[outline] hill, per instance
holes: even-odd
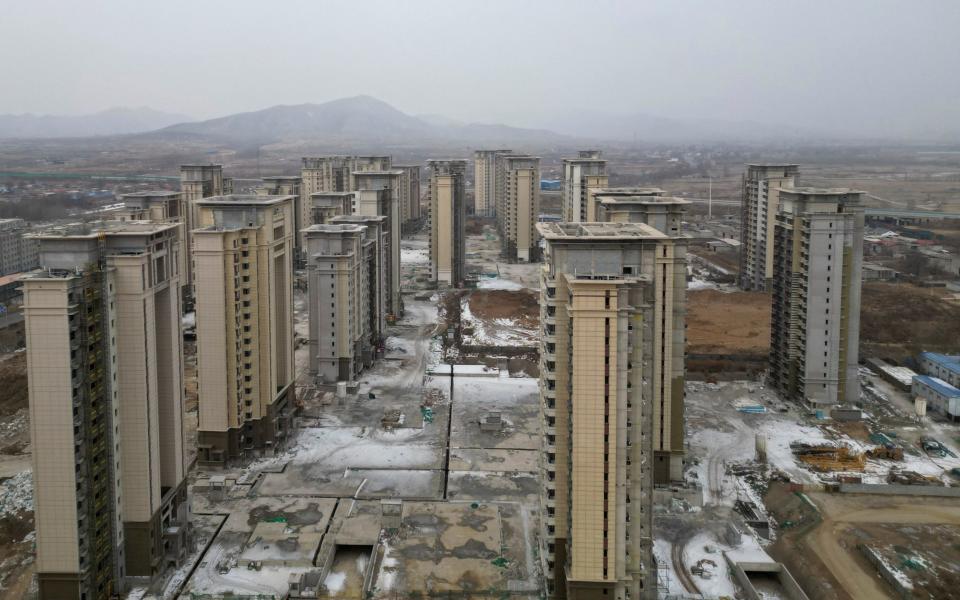
[[[0,115],[0,138],[56,138],[119,135],[151,131],[191,119],[183,115],[167,113],[145,107],[135,108],[118,107],[92,114],[71,116],[58,115],[10,114]]]

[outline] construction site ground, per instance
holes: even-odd
[[[333,385],[316,384],[309,378],[305,344],[296,348],[297,379],[306,398],[291,443],[273,456],[256,457],[222,468],[202,466],[191,475],[192,510],[196,518],[195,544],[188,561],[163,582],[135,594],[163,598],[208,598],[228,593],[283,598],[291,574],[317,571],[327,564],[322,583],[330,598],[359,598],[366,574],[370,574],[369,598],[393,598],[450,592],[456,597],[540,597],[536,525],[538,518],[538,451],[540,440],[537,381],[512,359],[515,369],[493,370],[483,376],[452,376],[437,366],[452,357],[444,351],[445,322],[439,312],[445,296],[423,281],[425,238],[422,233],[402,241],[405,315],[389,328],[385,358],[359,376],[355,390],[339,398]],[[501,277],[487,277],[489,288],[476,289],[464,301],[481,326],[492,327],[498,345],[528,344],[536,329],[539,311],[535,293],[526,286],[535,281],[536,264],[500,268]],[[381,499],[402,499],[399,529],[384,526]],[[298,290],[295,300],[297,338],[306,338],[306,293]],[[470,237],[468,249],[475,254],[499,245],[478,234]],[[493,428],[479,426],[493,414],[501,424]]]
[[[867,392],[863,422],[845,423],[813,418],[792,404],[784,403],[758,381],[688,382],[686,400],[689,447],[687,485],[699,492],[702,508],[695,502],[676,501],[670,506],[661,506],[656,526],[663,588],[678,593],[718,594],[735,588],[723,568],[704,577],[689,573],[701,558],[716,560],[717,549],[732,548],[726,529],[716,524],[731,521],[746,532],[750,531],[736,505],[740,501],[754,504],[770,525],[774,542],[743,536],[746,546],[754,539],[769,556],[785,563],[812,598],[894,598],[894,589],[881,579],[856,546],[864,542],[884,553],[891,563],[912,565],[902,569],[918,591],[928,590],[933,598],[945,597],[939,574],[955,571],[956,561],[949,552],[938,558],[933,552],[938,545],[958,542],[960,498],[932,498],[826,493],[820,490],[845,478],[883,487],[891,474],[916,474],[915,481],[940,487],[960,484],[950,471],[960,466],[960,427],[934,418],[913,419],[911,398],[864,368],[860,377]],[[875,434],[882,433],[903,453],[903,460],[863,458],[862,470],[849,463],[850,471],[818,471],[795,454],[791,444],[799,442],[813,446],[845,446],[855,455],[877,447]],[[920,448],[920,440],[933,437],[956,456],[929,455]],[[757,438],[766,446],[766,463],[757,463]],[[807,489],[806,495],[796,493],[795,489]]]

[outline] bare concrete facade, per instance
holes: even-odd
[[[399,196],[402,172],[397,170],[385,171],[365,170],[352,173],[353,189],[359,194],[355,213],[361,215],[386,217],[385,226],[389,232],[387,309],[394,318],[400,318],[403,313],[403,302],[400,292],[400,262],[401,214]],[[380,157],[381,164],[390,157]],[[365,157],[372,161],[378,157]]]
[[[153,577],[184,560],[189,523],[185,481],[183,364],[180,301],[179,224],[107,221],[98,224],[61,227],[39,236],[42,269],[24,278],[32,439],[46,441],[34,444],[34,486],[39,598],[108,598],[123,589],[124,577]]]
[[[543,486],[541,497],[541,556],[549,595],[559,598],[650,598],[657,584],[651,545],[652,486],[656,482],[682,478],[683,382],[685,279],[685,244],[643,223],[556,223],[538,225],[547,245],[541,281],[541,414],[545,435],[541,458]]]
[[[326,224],[334,217],[353,214],[357,200],[357,194],[353,192],[316,192],[310,195],[311,213],[310,219],[306,225]]]
[[[680,237],[683,217],[690,202],[680,198],[664,196],[661,189],[652,194],[636,193],[632,188],[600,190],[592,196],[596,207],[596,216],[594,220],[598,222],[637,223],[645,223],[672,237]]]
[[[421,175],[421,169],[419,165],[394,165],[390,168],[401,172],[398,192],[401,212],[401,223],[405,224],[412,221],[417,221],[422,218],[420,183]]]
[[[391,170],[392,160],[390,156],[366,156],[332,155],[320,157],[303,157],[301,161],[301,175],[304,197],[308,197],[312,194],[318,192],[343,192],[356,191],[352,174],[356,172],[381,172]]]
[[[509,260],[520,262],[535,262],[539,260],[539,237],[536,226],[540,208],[540,158],[526,155],[498,155],[498,160],[502,161],[503,175],[500,187],[500,202],[497,208],[497,222],[502,244],[503,255]]]
[[[863,192],[841,189],[795,188],[779,190],[779,209],[775,219],[769,381],[784,398],[798,401],[813,410],[825,410],[834,405],[858,402],[859,398],[859,374],[858,361],[862,257],[864,221]]]
[[[376,297],[384,294],[380,272],[382,243],[385,238],[381,232],[384,217],[361,217],[370,220],[371,227],[355,223],[335,223],[311,226],[304,231],[307,242],[310,327],[310,373],[323,382],[348,381],[355,379],[363,369],[372,365],[375,358],[382,354],[382,312],[376,312],[378,306],[383,307]]]
[[[577,158],[563,159],[562,163],[563,173],[561,184],[562,208],[562,217],[565,222],[585,222],[593,220],[588,215],[587,200],[591,189],[608,187],[608,177],[606,171],[606,160],[602,159],[599,151],[586,150],[580,151]]]
[[[193,257],[197,274],[195,294],[196,307],[199,410],[198,461],[220,463],[251,452],[275,449],[284,444],[290,431],[294,402],[293,321],[293,278],[294,196],[231,195],[199,200],[200,227],[194,231]]]
[[[774,227],[779,210],[780,190],[794,188],[799,169],[796,164],[749,164],[743,176],[741,206],[740,288],[747,290],[767,291],[773,275],[774,266]]]
[[[430,223],[430,254],[432,278],[436,282],[455,287],[461,286],[465,278],[466,235],[465,230],[466,213],[465,206],[465,186],[466,160],[430,160],[428,163],[430,172],[429,189]]]

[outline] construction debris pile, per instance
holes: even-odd
[[[820,444],[813,445],[800,442],[794,442],[789,445],[793,455],[806,464],[814,471],[822,472],[845,471],[864,471],[866,464],[866,458],[864,453],[855,451],[844,445]]]

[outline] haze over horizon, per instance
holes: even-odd
[[[853,135],[906,136],[960,131],[960,37],[960,4],[944,0],[916,4],[866,1],[789,3],[754,0],[739,3],[503,2],[456,4],[425,0],[412,6],[377,0],[359,6],[294,0],[270,5],[249,1],[193,3],[178,0],[146,6],[113,0],[75,6],[43,0],[6,6],[0,26],[0,53],[19,58],[0,63],[0,77],[7,84],[0,100],[0,113],[88,114],[116,106],[141,106],[206,119],[283,104],[319,103],[356,95],[372,95],[412,115],[433,114],[468,122],[503,123],[520,127],[554,127],[557,120],[589,112],[615,116],[642,113],[666,118],[748,121]]]

